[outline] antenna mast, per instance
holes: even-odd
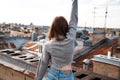
[[[108,13],[107,8],[106,6],[105,17],[105,24],[104,22],[105,33],[106,35],[107,29],[106,25],[107,21],[107,15]]]
[[[95,28],[95,19],[96,15],[95,17],[96,11],[95,13],[96,7],[94,7],[93,18],[93,28]]]

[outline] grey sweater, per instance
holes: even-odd
[[[46,72],[50,59],[51,59],[51,66],[56,67],[54,68],[59,68],[64,66],[72,62],[73,61],[73,57],[74,45],[76,38],[76,31],[78,20],[78,1],[76,0],[71,0],[73,1],[72,5],[72,9],[71,16],[69,24],[69,30],[66,37],[68,37],[62,41],[59,41],[51,40],[45,43],[43,50],[43,53],[38,64],[37,71],[35,78],[35,80],[42,80],[42,79]]]

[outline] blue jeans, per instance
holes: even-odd
[[[50,67],[50,69],[46,77],[46,80],[74,80],[74,78],[72,70],[68,71],[68,73],[65,72],[67,71],[62,70],[58,70],[53,67]]]

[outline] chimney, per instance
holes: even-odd
[[[105,38],[105,33],[103,28],[94,28],[93,35],[93,39],[92,37],[93,40],[92,45],[94,45]]]
[[[84,59],[83,62],[83,70],[87,71],[89,67],[90,60],[88,59]]]

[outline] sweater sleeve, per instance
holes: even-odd
[[[67,37],[72,39],[75,40],[76,38],[76,31],[78,20],[78,0],[71,0],[73,1],[72,4],[72,8],[70,20],[69,25],[69,32],[67,33]]]
[[[49,62],[50,56],[46,49],[46,46],[44,46],[41,58],[40,59],[38,64],[36,73],[35,78],[34,80],[42,80],[42,79],[44,76],[47,70]]]

